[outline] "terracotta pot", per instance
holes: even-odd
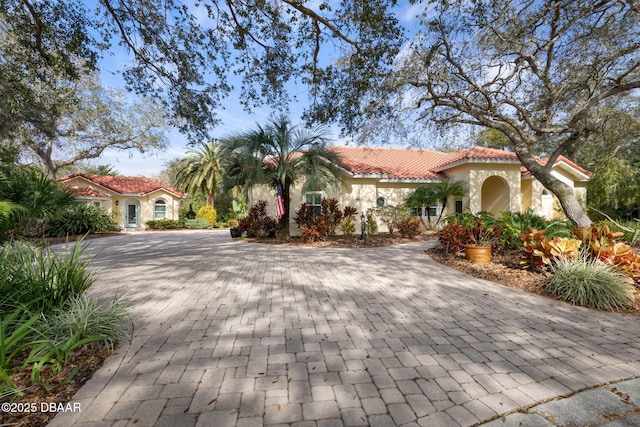
[[[489,262],[491,260],[492,252],[491,254],[492,246],[480,246],[472,244],[465,246],[465,253],[466,259],[476,262],[483,263]]]

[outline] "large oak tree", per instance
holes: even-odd
[[[22,149],[23,157],[33,158],[52,179],[58,177],[59,172],[77,169],[85,161],[99,158],[107,150],[129,151],[133,150],[143,153],[165,149],[167,142],[165,133],[169,126],[168,114],[161,106],[149,99],[132,103],[123,91],[103,86],[95,74],[91,72],[74,81],[63,81],[56,83],[75,101],[51,110],[43,110],[38,117],[44,118],[47,124],[45,128],[25,122],[17,126],[12,133],[12,140]],[[60,90],[49,88],[39,88],[37,92],[43,98],[54,98]]]
[[[411,124],[470,125],[497,131],[505,136],[509,146],[525,166],[543,185],[557,196],[566,215],[578,226],[588,226],[591,222],[571,187],[551,175],[551,167],[559,156],[582,144],[603,126],[603,106],[622,106],[624,98],[640,87],[640,2],[616,0],[589,1],[562,0],[480,1],[442,2],[426,8],[421,17],[421,29],[398,57],[396,67],[374,91],[343,90],[348,85],[338,85],[344,98],[366,100],[356,115],[330,101],[339,94],[337,90],[325,92],[327,105],[334,105],[335,115],[352,128],[370,128],[364,135],[375,135],[375,125],[389,126],[389,122]],[[535,157],[542,149],[549,158],[549,162],[539,162]]]
[[[402,41],[397,20],[389,8],[396,0],[351,0],[343,2],[326,1],[274,0],[261,1],[201,0],[190,2],[175,0],[96,0],[93,8],[83,0],[0,0],[0,30],[14,41],[4,53],[7,60],[0,60],[0,76],[11,76],[12,93],[5,92],[4,81],[0,81],[0,135],[11,128],[8,111],[13,108],[15,120],[38,121],[39,102],[31,96],[32,82],[52,81],[61,76],[66,78],[80,75],[98,64],[100,59],[113,54],[116,45],[129,54],[130,61],[124,61],[121,71],[129,90],[161,98],[180,121],[180,129],[197,141],[208,138],[207,132],[217,123],[216,112],[224,98],[235,88],[241,93],[240,100],[247,108],[267,103],[276,109],[286,109],[289,99],[287,91],[289,83],[316,86],[332,78],[333,62],[342,58],[342,66],[363,80],[376,77],[375,63],[391,63]],[[14,94],[29,100],[27,104],[14,103]],[[47,70],[43,75],[34,75],[30,69]],[[20,67],[26,61],[37,67]],[[74,58],[82,58],[81,66]]]
[[[200,140],[216,122],[215,111],[235,84],[228,76],[240,76],[241,101],[248,107],[263,103],[286,109],[291,83],[307,85],[312,104],[305,117],[312,121],[341,121],[346,132],[359,132],[364,141],[386,136],[389,130],[414,131],[422,125],[471,125],[498,130],[508,138],[509,146],[533,175],[558,197],[568,217],[579,226],[591,223],[571,189],[551,175],[550,166],[560,155],[581,144],[600,128],[602,107],[620,108],[621,99],[640,88],[640,2],[636,0],[513,0],[435,1],[355,0],[336,1],[272,0],[256,2],[205,0],[184,4],[176,0],[97,0],[95,9],[90,11],[82,0],[0,0],[0,26],[14,41],[9,59],[0,62],[0,84],[13,81],[19,84],[0,90],[0,135],[7,133],[13,121],[30,120],[38,123],[38,100],[30,97],[29,70],[48,70],[37,77],[49,82],[57,75],[74,76],[91,67],[117,43],[132,55],[122,74],[131,90],[160,97],[182,121],[181,129]],[[403,29],[397,15],[421,6],[423,10]],[[543,146],[551,161],[542,165],[534,156]],[[37,67],[26,69],[16,57],[31,59]],[[81,57],[89,67],[79,68],[72,58]],[[27,103],[13,102],[15,96],[23,96]],[[407,44],[403,34],[412,36]]]

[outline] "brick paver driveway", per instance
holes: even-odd
[[[390,247],[354,250],[287,247],[232,241],[226,231],[147,233],[90,241],[99,277],[91,293],[101,298],[125,293],[130,296],[132,320],[135,328],[131,342],[123,344],[75,397],[83,412],[60,414],[50,425],[77,425],[246,426],[289,424],[298,426],[393,425],[449,426],[473,424],[562,395],[607,382],[640,376],[640,320],[634,316],[600,313],[475,279],[432,262],[423,252],[430,243],[417,243]]]

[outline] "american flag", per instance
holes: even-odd
[[[284,215],[285,211],[284,203],[282,193],[282,188],[280,184],[278,184],[277,189],[276,210],[276,215],[279,220],[283,215]]]

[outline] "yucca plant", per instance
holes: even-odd
[[[546,291],[559,298],[579,305],[588,306],[608,311],[618,310],[629,306],[634,300],[633,287],[627,278],[612,266],[590,258],[584,253],[575,258],[561,257],[552,262],[550,269],[551,275],[545,286]]]

